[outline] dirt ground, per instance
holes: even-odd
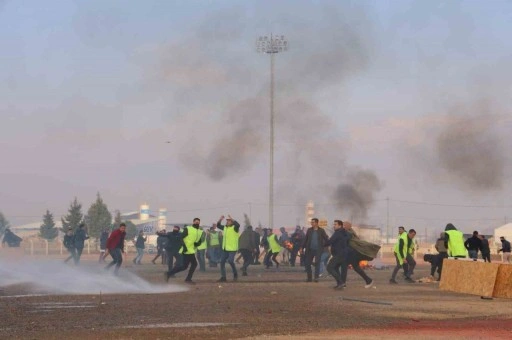
[[[148,294],[41,295],[27,296],[36,292],[31,285],[16,284],[0,288],[0,338],[47,339],[213,339],[404,339],[412,337],[416,339],[512,339],[512,301],[504,299],[489,300],[474,296],[439,291],[437,283],[406,283],[400,280],[398,285],[389,285],[390,269],[367,271],[376,283],[376,288],[365,289],[363,280],[350,270],[346,290],[333,290],[334,281],[331,277],[321,278],[319,283],[306,283],[304,268],[282,266],[278,272],[274,269],[265,270],[262,265],[250,267],[248,276],[233,282],[230,268],[228,266],[228,283],[217,283],[219,268],[208,268],[206,273],[196,271],[194,278],[196,285],[189,286],[187,291],[178,293]],[[132,272],[156,285],[165,284],[163,277],[165,266],[148,264],[148,257],[141,266],[127,265],[121,269],[120,279]],[[82,267],[103,269],[92,256],[83,260]],[[416,278],[428,276],[429,267],[420,264],[415,273]],[[169,281],[168,285],[184,285],[184,273]],[[104,275],[113,275],[105,271]]]

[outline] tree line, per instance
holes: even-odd
[[[89,208],[85,216],[82,212],[82,205],[76,197],[70,204],[67,214],[61,218],[62,226],[60,229],[64,234],[70,227],[75,232],[81,224],[85,224],[88,233],[91,237],[98,238],[103,230],[111,231],[116,228],[123,222],[126,224],[127,240],[135,237],[137,232],[136,227],[131,221],[122,221],[121,215],[118,210],[114,217],[114,221],[112,221],[112,215],[98,192],[96,200]],[[40,227],[39,237],[48,240],[54,240],[58,235],[59,230],[56,226],[53,214],[47,209],[42,219],[42,223]],[[6,229],[10,227],[10,223],[0,211],[0,235],[3,235]]]

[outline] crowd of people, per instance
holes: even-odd
[[[306,282],[317,282],[324,271],[336,281],[335,289],[342,289],[346,287],[348,268],[352,268],[365,282],[365,288],[373,287],[373,280],[359,267],[362,260],[371,260],[377,256],[380,246],[359,239],[350,222],[338,220],[333,222],[334,233],[329,237],[324,229],[320,227],[317,217],[311,220],[311,226],[305,232],[299,225],[290,236],[284,227],[279,229],[279,235],[271,228],[257,228],[247,225],[243,231],[237,221],[229,215],[220,217],[218,221],[209,228],[201,227],[199,218],[194,218],[193,223],[182,228],[174,226],[171,232],[162,231],[158,232],[156,256],[150,261],[154,264],[161,257],[161,264],[166,264],[168,269],[164,274],[166,282],[178,273],[189,269],[185,279],[185,283],[194,284],[193,275],[198,266],[200,271],[206,271],[206,263],[211,268],[220,267],[220,277],[217,282],[228,282],[226,264],[230,266],[233,282],[239,279],[237,265],[242,260],[240,270],[242,276],[248,276],[249,265],[264,265],[266,269],[274,267],[278,270],[282,263],[295,267],[299,256],[299,265],[305,268]],[[441,279],[443,262],[447,257],[477,259],[480,251],[483,261],[491,262],[489,243],[485,236],[474,231],[472,236],[465,240],[462,232],[449,222],[435,243],[436,254],[425,254],[424,260],[431,263],[431,276],[438,274],[437,280]],[[416,249],[416,231],[399,226],[396,242],[393,249],[396,264],[389,280],[390,284],[397,284],[398,271],[403,270],[403,278],[405,282],[415,282],[412,278],[416,264],[414,253]],[[120,227],[109,234],[106,229],[100,234],[100,262],[104,262],[109,254],[113,260],[106,266],[107,270],[114,266],[117,275],[122,263],[125,246],[126,226],[123,222]],[[73,259],[75,265],[79,264],[85,240],[89,238],[83,224],[73,233],[71,227],[66,233],[63,243],[71,255],[64,262]],[[132,261],[136,264],[141,264],[147,238],[141,230],[135,240],[136,255]],[[502,247],[497,252],[503,252],[504,262],[511,262],[511,243],[501,236]]]

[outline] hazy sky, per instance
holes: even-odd
[[[215,221],[219,215],[230,213],[241,221],[243,212],[250,213],[254,224],[267,224],[269,123],[269,56],[255,53],[256,37],[272,33],[285,35],[291,48],[276,57],[276,162],[275,166],[276,226],[304,223],[304,205],[309,198],[317,203],[318,217],[349,219],[386,226],[388,196],[391,226],[403,225],[438,231],[449,221],[467,231],[498,226],[512,213],[511,180],[512,169],[511,60],[512,3],[508,1],[212,1],[0,1],[0,210],[13,225],[38,221],[48,208],[59,219],[76,195],[86,211],[99,191],[111,210],[133,211],[146,201],[152,209],[168,208],[170,221],[182,222],[200,216],[206,224]]]

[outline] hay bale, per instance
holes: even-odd
[[[494,288],[498,271],[500,264],[494,263],[487,263],[476,261],[468,261],[452,259],[444,259],[443,266],[442,277],[440,283],[440,289],[442,290],[490,297],[493,296]]]

